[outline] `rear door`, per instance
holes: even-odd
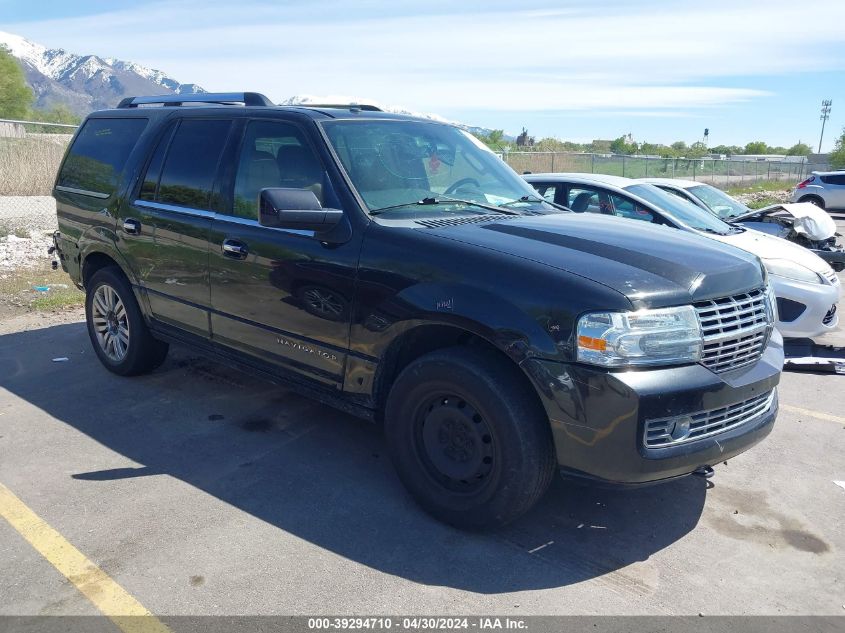
[[[220,199],[212,195],[221,157],[233,122],[226,118],[186,118],[173,120],[166,126],[146,164],[144,173],[118,222],[118,229],[122,236],[121,248],[148,299],[152,316],[162,322],[204,337],[209,337],[209,315],[208,241],[215,205]]]
[[[246,121],[224,213],[218,213],[212,223],[210,256],[211,314],[212,340],[293,372],[336,388],[341,386],[346,356],[354,286],[361,239],[360,231],[344,244],[325,244],[311,231],[270,228],[258,224],[258,198],[261,189],[275,187],[308,189],[316,195],[324,208],[340,208],[318,151],[303,128],[296,122],[275,118]]]
[[[826,208],[845,209],[845,173],[821,176],[821,180],[825,183],[825,196]]]

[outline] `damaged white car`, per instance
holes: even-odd
[[[814,338],[835,329],[838,323],[837,304],[840,298],[841,284],[835,271],[824,261],[808,249],[769,234],[724,222],[714,214],[692,203],[651,184],[637,180],[600,174],[567,174],[555,173],[523,175],[545,200],[567,207],[576,212],[597,213],[689,231],[746,251],[758,256],[767,270],[778,308],[777,326],[784,338]]]
[[[811,250],[838,271],[845,269],[845,248],[836,242],[837,236],[835,222],[825,210],[811,203],[788,203],[776,204],[753,210],[715,187],[702,182],[656,178],[642,178],[641,181],[650,183],[693,203],[731,224],[737,224],[797,243]]]

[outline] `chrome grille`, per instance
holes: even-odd
[[[702,328],[704,345],[701,363],[715,372],[723,372],[752,364],[757,361],[762,354],[771,332],[770,309],[767,305],[767,295],[763,288],[724,298],[699,302],[694,304]]]
[[[678,433],[676,429],[676,422],[684,416],[647,421],[645,426],[644,441],[647,448],[660,448],[682,444],[713,436],[727,431],[754,420],[767,413],[772,407],[777,392],[773,390],[765,394],[735,404],[700,412],[687,416],[690,420],[689,431]]]

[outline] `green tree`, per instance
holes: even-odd
[[[744,154],[760,154],[760,155],[769,153],[769,149],[766,143],[762,141],[755,141],[747,143],[744,149]]]
[[[685,156],[689,149],[687,145],[684,141],[675,141],[670,147],[675,156]]]
[[[809,156],[812,152],[812,148],[808,145],[802,142],[798,142],[786,151],[786,155],[793,156]]]
[[[699,141],[692,144],[689,148],[686,155],[690,158],[700,158],[706,156],[708,153],[708,149],[705,143]]]
[[[34,99],[34,94],[26,83],[24,73],[17,61],[4,46],[0,45],[0,118],[13,119],[23,119],[27,117]]]
[[[610,142],[610,151],[615,154],[624,154],[629,155],[635,153],[636,149],[636,144],[626,142],[628,137],[622,136]]]
[[[834,150],[829,155],[829,161],[832,168],[837,169],[845,169],[845,129],[844,127],[842,133],[835,142]]]

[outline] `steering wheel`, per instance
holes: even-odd
[[[458,180],[445,189],[444,195],[448,195],[453,193],[463,186],[465,185],[472,184],[477,188],[480,188],[480,184],[475,178],[467,177]]]

